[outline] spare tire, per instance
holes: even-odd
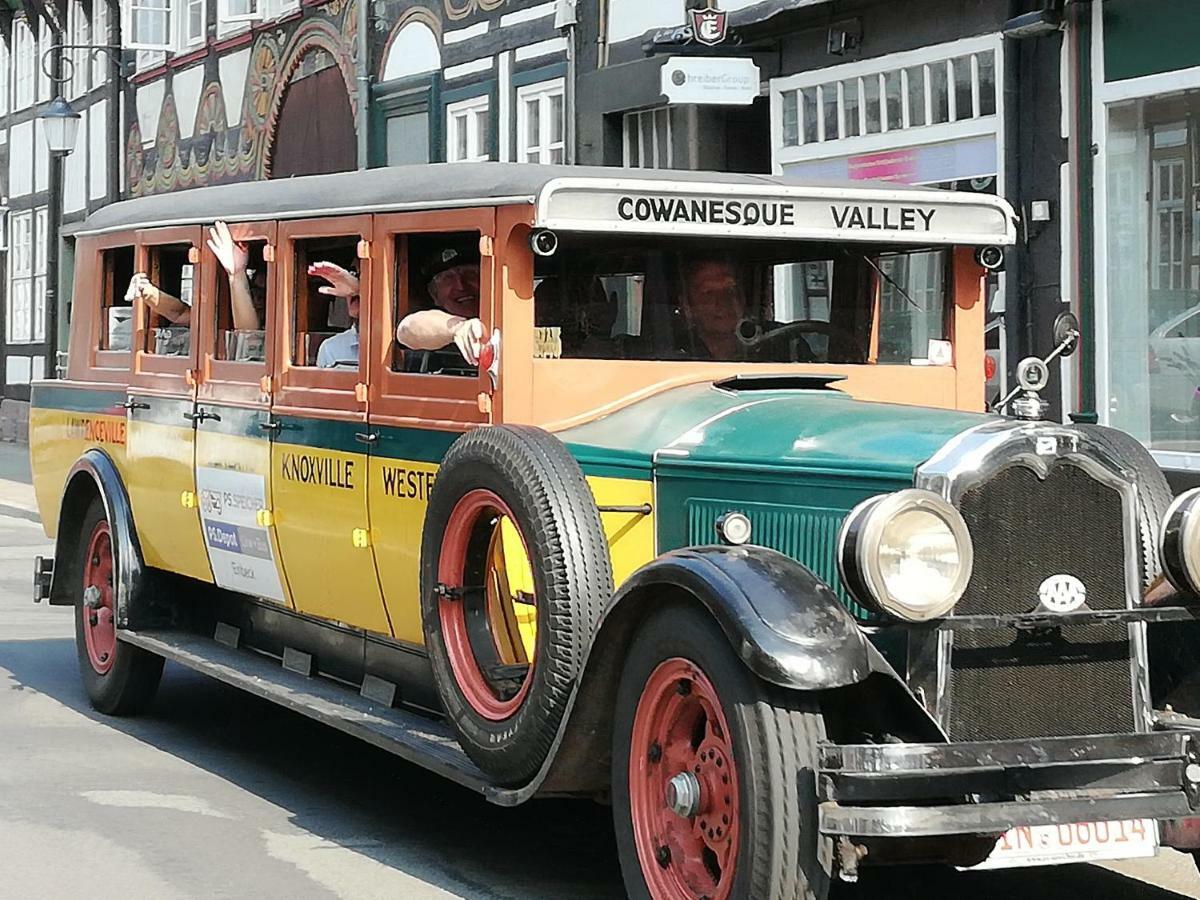
[[[534,776],[546,758],[563,717],[599,619],[614,590],[611,562],[597,507],[578,463],[558,439],[536,427],[502,425],[477,429],[458,439],[444,458],[432,491],[423,528],[421,552],[421,599],[424,637],[440,699],[466,753],[486,773],[502,784],[523,784]]]

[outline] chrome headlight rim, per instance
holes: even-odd
[[[859,603],[875,611],[904,621],[922,622],[945,617],[960,600],[969,582],[973,569],[973,545],[965,521],[957,509],[938,494],[918,488],[911,488],[867,499],[851,510],[844,522],[838,538],[837,557],[839,573],[846,588]],[[884,528],[899,515],[913,510],[922,510],[932,513],[946,525],[954,538],[960,561],[959,571],[949,591],[941,601],[927,607],[918,607],[890,593],[879,565],[879,550]]]
[[[1167,510],[1160,528],[1159,548],[1165,576],[1177,590],[1200,594],[1200,486],[1184,492],[1174,499]]]

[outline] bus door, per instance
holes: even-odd
[[[270,373],[274,350],[271,338],[275,314],[275,251],[276,229],[275,223],[237,223],[227,229],[233,245],[235,272],[229,275],[205,240],[199,305],[199,373],[197,379],[195,473],[199,511],[208,558],[215,582],[221,587],[292,606],[282,568],[271,503],[271,444],[276,428],[271,412]],[[214,238],[223,248],[224,232]],[[241,269],[240,253],[245,252],[245,267]]]
[[[274,525],[284,571],[296,610],[382,634],[392,634],[372,559],[367,502],[367,481],[372,439],[367,427],[367,352],[371,335],[370,216],[279,223],[278,230],[275,337],[270,485]],[[359,297],[341,297],[319,290],[332,282],[309,272],[355,272],[361,287]]]
[[[480,397],[491,395],[490,376],[466,365],[454,349],[432,352],[405,351],[395,340],[396,327],[407,313],[433,307],[432,278],[452,279],[459,289],[473,278],[478,280],[479,315],[488,329],[492,324],[494,212],[491,208],[375,216],[375,326],[371,358],[370,433],[373,437],[369,497],[375,561],[396,638],[412,644],[423,644],[419,596],[419,566],[422,530],[430,492],[441,460],[455,439],[470,428],[490,420]]]
[[[202,269],[200,263],[201,229],[197,227],[171,227],[137,232],[134,270],[148,279],[158,303],[133,302],[132,369],[126,406],[128,410],[126,460],[127,485],[145,563],[211,583],[212,578],[198,515],[194,469],[196,407],[195,398],[198,332],[196,311],[192,307]]]

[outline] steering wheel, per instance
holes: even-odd
[[[760,331],[751,335],[744,334],[744,325],[751,324],[747,319],[739,324],[737,335],[742,344],[752,351],[762,352],[766,348],[788,341],[800,338],[801,342],[792,344],[792,357],[801,357],[792,361],[801,362],[828,362],[818,358],[807,341],[801,337],[805,334],[823,334],[832,342],[835,338],[858,351],[860,349],[857,338],[849,331],[843,327],[823,320],[803,319],[782,324],[770,330]]]

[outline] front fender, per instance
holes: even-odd
[[[116,571],[116,624],[118,628],[128,628],[133,599],[140,594],[147,576],[128,495],[118,470],[110,457],[99,449],[91,448],[83,453],[69,472],[60,507],[60,518],[55,550],[55,562],[48,602],[57,605],[73,605],[81,573],[79,569],[79,523],[94,497],[100,496],[112,534]]]
[[[858,623],[825,583],[804,566],[775,550],[754,546],[735,547],[707,546],[671,551],[639,569],[620,587],[604,618],[616,617],[623,604],[652,601],[654,592],[666,585],[683,590],[701,602],[722,628],[738,656],[759,678],[786,688],[809,691],[849,686],[865,680],[873,671],[891,670],[859,627]]]

